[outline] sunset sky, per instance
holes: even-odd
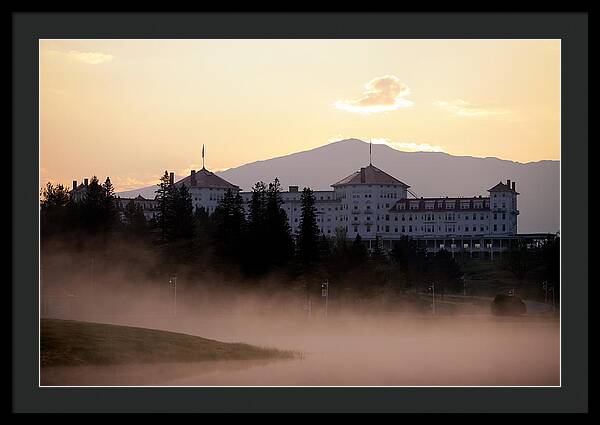
[[[200,167],[202,144],[206,145],[206,168],[216,171],[316,147],[344,138],[359,138],[389,145],[400,150],[436,150],[455,155],[490,156],[522,162],[560,158],[560,40],[226,40],[46,40],[40,42],[40,106],[41,146],[40,183],[49,181],[66,183],[96,174],[102,179],[109,175],[118,191],[153,185],[166,168],[180,176]]]

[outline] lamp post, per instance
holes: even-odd
[[[327,319],[328,313],[328,288],[329,284],[328,280],[324,280],[326,281],[321,284],[322,293],[322,297],[326,298],[325,299],[325,316]]]
[[[429,286],[429,289],[432,293],[432,314],[435,315],[435,282],[431,282],[433,283]]]
[[[174,286],[174,294],[173,311],[175,318],[177,314],[177,277],[176,275],[169,277],[169,284]]]
[[[543,288],[545,292],[545,297],[544,302],[547,303],[548,301],[548,282],[546,281],[545,280],[542,284]]]

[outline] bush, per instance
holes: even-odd
[[[515,296],[511,296],[503,294],[498,294],[496,296],[491,304],[491,308],[492,314],[497,315],[521,315],[526,313],[526,308],[525,304],[519,297]]]

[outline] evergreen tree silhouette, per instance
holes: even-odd
[[[279,180],[275,178],[266,191],[265,226],[265,234],[264,234],[267,250],[267,254],[270,265],[274,265],[278,266],[282,265],[290,259],[293,253],[293,242],[287,216],[283,207],[283,202]]]
[[[301,219],[299,229],[297,249],[298,247],[298,254],[302,263],[305,267],[309,267],[317,261],[319,256],[318,245],[319,231],[316,219],[315,198],[312,190],[308,188],[304,188],[301,195]]]

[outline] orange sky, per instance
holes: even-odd
[[[387,144],[400,150],[441,150],[454,155],[491,156],[523,162],[560,158],[560,40],[85,40],[45,40],[40,42],[41,150],[40,182],[52,181],[66,183],[96,174],[103,179],[110,176],[118,191],[154,184],[165,169],[184,175],[192,168],[200,168],[202,143],[206,144],[206,167],[214,171],[320,146],[337,139],[354,137]]]

